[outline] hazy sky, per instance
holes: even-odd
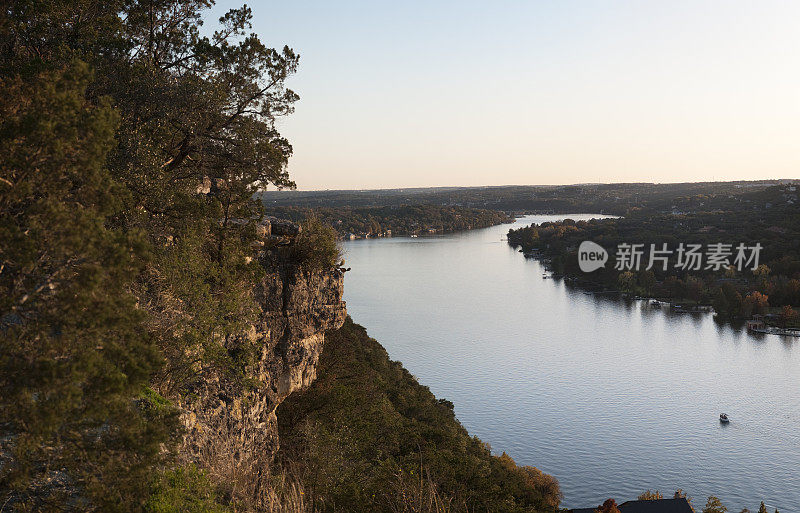
[[[288,170],[301,189],[647,181],[659,182],[800,177],[800,1],[485,1],[285,1],[252,2],[254,29],[266,43],[277,47],[288,44],[301,55],[299,72],[288,83],[301,97],[292,116],[280,122],[280,129],[296,149]],[[223,1],[214,8],[213,17],[240,3]]]

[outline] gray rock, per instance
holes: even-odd
[[[226,452],[233,451],[242,458],[259,461],[258,465],[267,465],[279,448],[276,409],[281,402],[292,393],[310,385],[316,377],[317,364],[324,345],[324,332],[340,328],[346,318],[346,306],[343,300],[343,274],[334,269],[325,271],[306,272],[288,263],[267,265],[267,273],[253,291],[261,309],[258,322],[246,332],[225,342],[226,348],[233,353],[240,347],[255,344],[258,356],[255,362],[247,371],[250,382],[258,384],[253,388],[246,387],[212,369],[202,369],[203,379],[181,404],[183,424],[186,428],[183,456],[204,466],[221,465]]]
[[[301,226],[290,221],[273,217],[269,217],[267,218],[271,225],[271,234],[281,236],[295,236],[301,234]]]

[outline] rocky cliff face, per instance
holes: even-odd
[[[186,431],[183,453],[187,459],[196,461],[221,478],[243,472],[256,473],[271,461],[278,448],[276,408],[290,394],[309,385],[316,378],[316,369],[324,343],[325,331],[339,329],[347,316],[343,298],[343,272],[338,269],[305,271],[287,262],[275,263],[274,258],[262,257],[262,264],[268,272],[255,289],[255,297],[261,307],[260,317],[247,333],[226,341],[226,349],[232,354],[246,350],[254,352],[243,379],[235,379],[212,372],[197,387],[180,406]]]

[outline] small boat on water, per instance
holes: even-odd
[[[719,418],[720,422],[723,423],[729,423],[730,421],[727,414],[723,413],[720,413]]]

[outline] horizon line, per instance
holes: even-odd
[[[286,188],[257,191],[263,193],[290,193],[313,192],[365,192],[419,190],[444,189],[481,189],[511,187],[539,187],[544,188],[612,185],[660,185],[709,184],[737,184],[741,183],[752,184],[764,184],[800,182],[800,178],[770,178],[755,180],[716,180],[694,181],[666,182],[588,182],[557,184],[511,184],[489,185],[461,185],[427,186],[417,186],[374,188],[319,188],[303,189],[299,188],[293,189]]]

